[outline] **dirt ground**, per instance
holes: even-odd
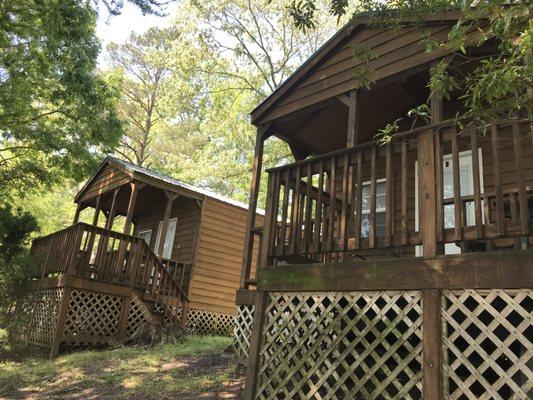
[[[56,400],[129,399],[136,400],[169,399],[191,400],[196,399],[241,399],[244,385],[244,369],[237,365],[234,355],[228,350],[231,346],[231,338],[196,337],[190,336],[182,343],[158,346],[151,348],[123,347],[112,349],[81,351],[64,354],[54,360],[48,360],[44,355],[15,349],[0,352],[0,399],[51,399]]]

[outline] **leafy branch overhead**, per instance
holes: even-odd
[[[344,0],[330,0],[328,12],[334,16],[341,16],[351,11],[352,19],[364,17],[372,26],[379,26],[391,29],[413,29],[421,26],[422,22],[428,18],[438,16],[445,12],[461,10],[462,16],[453,26],[444,40],[437,40],[430,35],[422,39],[428,52],[446,49],[451,54],[437,63],[432,69],[432,75],[428,86],[431,92],[449,100],[452,91],[460,97],[465,105],[464,115],[481,120],[491,120],[503,117],[516,116],[525,105],[532,101],[526,90],[532,86],[533,69],[532,56],[533,21],[530,17],[530,2],[526,0],[509,3],[498,0],[465,1],[443,0],[417,0],[348,2]],[[309,29],[315,26],[318,17],[322,11],[314,0],[301,0],[292,2],[290,9],[294,24],[301,29]],[[370,87],[373,82],[372,71],[368,65],[372,55],[363,48],[354,48],[354,57],[360,61],[354,77],[358,87]],[[470,50],[481,45],[489,45],[494,51],[490,54],[480,55]],[[476,66],[468,74],[460,75],[458,67],[469,63]],[[467,36],[472,32],[476,32],[479,39],[476,44],[468,43]]]

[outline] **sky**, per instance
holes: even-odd
[[[132,31],[140,35],[150,28],[155,26],[164,27],[170,26],[174,20],[176,11],[178,6],[177,2],[167,6],[166,16],[161,17],[153,15],[147,15],[143,16],[139,8],[129,2],[125,2],[124,7],[121,14],[117,16],[110,16],[105,7],[100,5],[99,15],[97,23],[96,32],[97,37],[101,40],[102,46],[102,51],[99,57],[98,62],[100,67],[104,68],[108,65],[105,55],[105,47],[111,42],[120,43],[124,43],[130,35]]]

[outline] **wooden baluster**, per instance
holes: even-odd
[[[312,239],[312,224],[313,220],[312,216],[313,202],[312,196],[313,182],[312,163],[308,163],[307,168],[307,173],[306,208],[304,239],[305,251],[306,255],[309,255],[311,241]]]
[[[288,214],[288,210],[290,191],[290,169],[285,170],[284,194],[282,206],[282,218],[281,216],[282,223],[281,227],[279,243],[282,247],[282,254],[286,254],[286,240],[288,224],[287,220]]]
[[[342,250],[347,250],[348,244],[347,226],[349,217],[349,186],[350,182],[349,165],[349,153],[345,153],[343,159],[343,165],[342,188],[342,204],[340,226],[340,237],[342,240]],[[344,254],[343,257],[344,260]]]
[[[321,238],[322,238],[321,231],[322,219],[323,201],[324,179],[324,162],[322,159],[319,163],[318,190],[316,207],[315,211],[314,232],[314,240],[317,252],[319,253],[322,251]]]
[[[393,199],[393,188],[394,186],[392,170],[392,143],[386,144],[386,213],[386,223],[385,242],[385,246],[391,246],[392,244],[394,206]]]
[[[472,130],[470,135],[471,137],[472,168],[473,180],[474,204],[474,214],[476,233],[476,238],[481,239],[483,235],[482,228],[482,214],[481,197],[480,174],[479,157],[477,139],[477,130]]]
[[[329,245],[328,247],[331,252],[334,248],[335,224],[336,200],[336,159],[334,156],[331,160],[330,178],[329,176],[330,184],[330,194],[329,217],[328,227],[329,231],[328,237]]]
[[[521,232],[523,236],[529,235],[529,222],[528,205],[524,172],[524,166],[521,137],[520,126],[519,122],[513,122],[513,136],[515,156],[515,166],[518,189],[518,198],[520,218],[521,228]]]
[[[452,130],[451,145],[452,143],[452,158],[453,180],[454,209],[454,220],[455,240],[461,240],[463,231],[462,208],[461,190],[460,183],[460,174],[459,155],[457,139],[457,133],[455,127]]]
[[[275,252],[277,235],[278,231],[277,226],[278,226],[279,206],[279,200],[281,188],[280,180],[281,178],[279,171],[274,171],[273,185],[272,202],[272,214],[270,223],[271,225],[269,243],[269,249],[268,254],[270,258],[275,257]],[[267,260],[269,266],[270,264],[270,260]]]
[[[293,191],[293,196],[291,218],[290,238],[290,242],[291,254],[296,254],[298,249],[299,233],[300,232],[298,219],[299,219],[300,200],[301,192],[301,168],[299,164],[296,169],[296,176],[295,187]]]
[[[363,187],[362,173],[363,150],[359,150],[357,154],[357,171],[356,202],[355,209],[356,207],[355,224],[355,228],[356,248],[360,249],[362,244],[361,241],[362,210],[362,185]]]
[[[437,249],[437,253],[444,253],[443,243],[444,237],[444,207],[443,200],[444,202],[443,181],[443,156],[441,134],[438,130],[434,135],[435,157],[435,183],[436,221],[437,233],[436,231],[437,242],[441,244]]]
[[[407,212],[408,200],[407,177],[408,168],[407,155],[407,144],[406,140],[402,140],[401,145],[401,161],[402,165],[401,174],[401,213],[402,245],[407,245],[408,241],[408,216]]]
[[[373,249],[376,245],[376,212],[377,180],[377,167],[376,163],[377,155],[377,146],[373,145],[371,149],[371,171],[370,194],[370,231],[369,240],[370,244],[369,247]]]
[[[512,225],[520,225],[520,220],[517,193],[515,193],[511,192],[510,194],[509,192],[509,197],[511,216]],[[520,238],[516,237],[514,239],[513,237],[514,248],[516,249],[520,249]]]
[[[505,223],[504,208],[503,189],[501,181],[501,172],[500,157],[499,142],[498,127],[496,123],[491,126],[491,138],[493,159],[494,173],[495,196],[496,208],[496,219],[498,234],[501,236],[505,235]]]

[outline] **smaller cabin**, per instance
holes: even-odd
[[[239,285],[248,206],[236,201],[108,155],[75,197],[77,207],[73,225],[65,229],[34,241],[32,251],[39,272],[29,295],[20,302],[19,310],[27,319],[20,335],[24,341],[50,349],[52,355],[57,354],[60,345],[100,344],[112,341],[128,341],[146,324],[159,324],[168,328],[178,324],[192,332],[203,334],[232,335],[236,310],[235,293]],[[80,217],[91,220],[91,224],[80,222]],[[44,318],[51,322],[42,325],[38,318]],[[256,218],[263,218],[260,212]]]

